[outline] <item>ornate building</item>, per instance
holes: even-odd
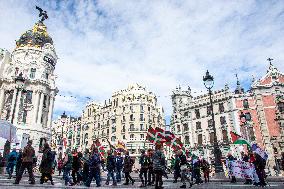
[[[11,53],[3,49],[0,50],[0,118],[9,121],[17,127],[17,135],[22,147],[25,146],[28,139],[32,139],[34,142],[34,146],[38,149],[41,140],[49,140],[51,135],[50,131],[55,97],[58,92],[58,90],[55,85],[55,80],[54,69],[58,59],[54,48],[52,38],[47,34],[47,29],[43,22],[39,21],[34,25],[32,29],[25,32],[16,42],[16,48]],[[23,83],[24,82],[22,86],[18,86],[14,81],[19,77]]]
[[[152,144],[146,141],[147,129],[150,127],[165,127],[163,108],[157,105],[157,98],[152,92],[148,92],[145,87],[135,84],[136,85],[131,85],[126,89],[115,92],[109,100],[107,100],[102,104],[91,102],[87,104],[80,118],[67,118],[72,121],[66,121],[62,132],[61,119],[54,121],[54,133],[63,133],[63,141],[66,141],[66,147],[85,149],[86,148],[90,148],[94,139],[100,139],[104,145],[108,146],[108,141],[114,145],[119,141],[122,141],[131,154],[137,155],[140,149],[152,147]]]
[[[213,112],[215,116],[216,133],[224,158],[228,152],[234,150],[231,145],[232,141],[229,133],[232,131],[237,133],[252,143],[256,143],[265,149],[269,154],[269,159],[268,164],[271,169],[276,163],[275,159],[280,159],[280,154],[284,148],[284,127],[283,123],[284,105],[284,75],[270,63],[267,73],[260,79],[252,82],[250,90],[245,93],[238,80],[235,91],[230,91],[227,85],[223,89],[213,92]],[[192,149],[194,152],[207,158],[213,160],[213,148],[214,136],[212,126],[213,122],[211,116],[211,111],[209,99],[209,94],[200,95],[195,97],[191,95],[190,87],[187,91],[180,88],[176,88],[173,92],[172,98],[173,108],[173,114],[171,120],[171,129],[176,135],[180,136],[186,147]]]

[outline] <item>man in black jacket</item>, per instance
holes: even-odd
[[[141,167],[140,168],[140,172],[139,177],[142,183],[140,186],[141,187],[146,187],[147,177],[147,173],[149,161],[147,155],[146,157],[145,151],[143,148],[141,151],[141,155],[139,159],[139,163]]]
[[[106,185],[110,185],[109,184],[110,177],[112,177],[113,182],[113,186],[116,186],[117,184],[116,179],[114,175],[114,173],[116,169],[116,165],[115,156],[113,154],[112,150],[109,150],[108,153],[107,159],[107,163],[106,167],[108,172],[107,176]]]
[[[257,175],[258,175],[260,183],[260,186],[266,186],[265,179],[264,181],[265,177],[265,170],[264,170],[266,165],[266,161],[258,154],[255,151],[254,153],[255,160],[254,163],[255,167]]]

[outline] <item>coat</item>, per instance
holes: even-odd
[[[163,153],[161,152],[163,151],[157,150],[156,150],[153,155],[153,170],[156,171],[164,171],[166,165],[165,164],[165,157]]]
[[[128,173],[132,172],[132,167],[134,163],[134,162],[131,158],[130,156],[125,156],[124,161],[123,172]]]
[[[40,167],[40,171],[41,173],[50,174],[53,172],[53,160],[51,150],[50,148],[45,148],[43,151],[42,161],[41,162]]]
[[[9,153],[8,158],[8,164],[12,164],[15,165],[16,163],[17,157],[18,155],[16,151],[13,151]]]
[[[23,153],[22,163],[23,162],[27,162],[32,163],[34,159],[33,159],[35,156],[35,151],[33,147],[29,145],[28,145],[24,148]]]

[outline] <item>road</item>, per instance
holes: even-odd
[[[79,186],[65,187],[64,183],[65,182],[59,178],[61,177],[55,177],[54,180],[55,185],[51,186],[50,182],[42,184],[39,183],[39,177],[36,178],[36,184],[34,185],[30,185],[28,181],[28,177],[24,176],[19,185],[13,185],[14,179],[7,179],[7,175],[1,175],[0,178],[0,188],[3,189],[29,188],[37,189],[37,188],[41,189],[46,188],[87,188],[83,186]],[[220,188],[229,189],[244,189],[248,188],[251,189],[255,188],[259,188],[252,185],[243,185],[243,182],[240,182],[232,184],[230,182],[226,182],[215,181],[208,183],[204,183],[200,185],[195,185],[191,187],[194,188],[211,188],[216,189]],[[140,182],[139,183],[137,179],[137,182],[132,185],[125,186],[121,184],[119,184],[115,187],[110,185],[111,186],[106,186],[104,180],[102,184],[102,189],[107,188],[139,188]],[[171,179],[168,180],[164,179],[164,188],[167,189],[180,188],[178,187],[182,184],[180,182],[176,184],[172,183]],[[275,182],[268,182],[269,185],[265,188],[276,188],[283,189],[284,187],[284,182],[277,182],[273,181]],[[154,189],[154,186],[149,186],[151,187],[147,187],[147,189]],[[91,186],[92,188],[95,187],[94,181]],[[189,185],[186,187],[189,188]]]

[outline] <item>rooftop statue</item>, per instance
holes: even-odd
[[[42,22],[48,18],[47,12],[45,11],[41,8],[37,6],[36,5],[36,9],[39,10],[39,14],[40,20],[39,22],[44,23]]]

